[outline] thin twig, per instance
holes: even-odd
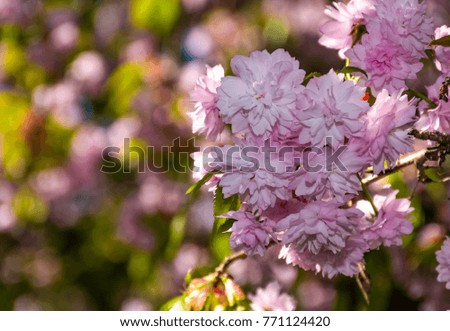
[[[221,277],[226,271],[229,266],[234,262],[240,259],[244,259],[247,256],[244,251],[241,251],[234,253],[226,257],[220,265],[216,267],[215,271],[216,277],[217,278]]]
[[[360,270],[360,273],[356,275],[356,281],[361,292],[367,305],[370,305],[370,301],[368,293],[369,290],[371,285],[370,280],[367,275],[365,271],[365,267],[362,263],[358,263],[358,266]]]
[[[368,186],[364,183],[363,182],[361,177],[358,173],[357,176],[361,184],[363,192],[364,195],[371,205],[374,211],[376,217],[377,215],[378,217],[378,210],[367,187]]]
[[[368,185],[394,173],[408,166],[416,163],[416,161],[420,159],[426,154],[427,150],[423,150],[416,152],[409,155],[398,161],[396,165],[393,168],[385,170],[385,171],[379,174],[374,174],[368,177],[362,179],[362,183],[366,185]]]

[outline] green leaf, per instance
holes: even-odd
[[[367,77],[368,77],[368,75],[364,70],[357,67],[349,66],[347,66],[342,69],[341,69],[340,73],[347,74],[351,74],[355,72],[357,72],[361,73]]]
[[[223,194],[221,186],[217,186],[214,196],[214,215],[217,217],[226,213],[230,211],[231,210],[236,210],[240,207],[240,203],[237,195],[230,196],[232,197],[225,198]]]
[[[231,219],[231,221],[226,218],[218,217],[232,210],[237,210],[240,206],[240,202],[238,196],[236,195],[226,198],[225,199],[223,195],[222,189],[219,185],[216,189],[214,197],[214,212],[215,218],[210,244],[211,250],[216,259],[221,261],[232,252],[229,246],[229,239],[230,235],[227,231],[231,226],[233,222]]]
[[[428,45],[433,46],[437,46],[450,47],[450,34],[449,36],[445,36],[439,39],[434,40]]]
[[[411,96],[416,97],[426,102],[430,105],[431,108],[434,108],[438,106],[432,101],[424,94],[421,92],[417,91],[413,89],[409,89],[403,92],[409,96]]]
[[[204,177],[189,187],[190,188],[186,191],[186,195],[199,191],[203,185],[205,185],[212,177],[217,172],[208,172]]]
[[[186,275],[184,280],[186,285],[189,285],[191,282],[193,278],[192,274],[192,270],[188,270],[188,271]]]
[[[310,73],[304,78],[303,83],[304,85],[308,85],[307,84],[312,78],[316,77],[320,77],[322,74],[318,72],[312,72]]]
[[[175,216],[172,220],[170,224],[169,233],[169,239],[166,250],[165,255],[168,260],[172,260],[176,255],[182,242],[184,238],[186,227],[186,219],[184,212]]]
[[[160,311],[168,311],[173,309],[174,308],[178,308],[174,310],[178,310],[180,311],[185,310],[184,307],[184,296],[180,296],[173,298],[164,304],[160,307]]]
[[[435,51],[432,49],[427,49],[426,48],[425,53],[427,56],[428,60],[433,61],[435,55]]]
[[[119,66],[110,76],[107,83],[107,88],[109,96],[109,101],[107,107],[115,115],[122,115],[128,113],[135,97],[141,89],[143,82],[143,76],[146,69],[142,64],[134,63],[126,63]]]
[[[147,28],[151,30],[156,34],[160,36],[166,36],[171,32],[179,18],[181,13],[181,6],[179,0],[132,0],[130,3],[130,14],[132,23],[137,27],[146,29]]]

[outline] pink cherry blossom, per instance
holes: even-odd
[[[328,74],[311,79],[306,88],[303,95],[299,96],[298,109],[296,115],[300,123],[299,143],[304,144],[309,144],[321,147],[327,144],[327,137],[331,137],[333,146],[343,144],[345,139],[354,136],[361,136],[363,124],[363,117],[369,108],[369,104],[361,99],[365,93],[365,89],[356,85],[354,81],[344,81],[344,74],[335,74],[334,70],[330,70]]]
[[[358,25],[364,25],[366,20],[365,16],[370,16],[374,14],[375,10],[372,0],[352,0],[347,4],[340,2],[333,2],[333,6],[327,6],[325,13],[331,20],[322,25],[320,29],[323,35],[319,40],[320,44],[326,47],[339,50],[339,56],[343,59],[345,59],[345,52],[352,47],[354,41],[352,34],[354,28]]]
[[[301,252],[292,245],[287,246],[283,246],[278,257],[286,259],[286,263],[294,265],[306,270],[311,270],[331,278],[338,274],[342,274],[348,276],[354,276],[360,272],[359,264],[363,262],[364,253],[368,250],[368,247],[362,236],[355,235],[348,238],[345,242],[345,246],[336,254],[331,251],[327,250],[320,251],[318,254],[314,254],[308,250]]]
[[[249,294],[249,298],[251,301],[251,308],[255,311],[291,311],[295,309],[296,303],[292,297],[285,293],[281,293],[281,289],[280,285],[276,282],[271,282],[264,288],[258,288],[255,294]]]
[[[407,153],[412,151],[412,137],[408,135],[408,129],[415,119],[415,108],[412,101],[408,101],[407,96],[402,94],[402,90],[391,96],[388,91],[383,89],[378,96],[375,103],[367,114],[367,126],[364,138],[359,140],[361,155],[368,155],[373,161],[374,172],[378,174],[384,170],[384,162],[387,161],[389,167],[392,167],[396,162],[401,154]]]
[[[230,248],[243,249],[247,255],[259,255],[263,256],[272,236],[273,232],[273,222],[265,220],[258,220],[254,214],[245,210],[245,208],[238,211],[232,211],[223,216],[226,217],[231,218],[236,220],[231,227]]]
[[[217,105],[218,98],[217,93],[217,89],[220,85],[222,77],[224,77],[224,70],[221,65],[217,65],[211,68],[207,66],[207,74],[203,76],[199,77],[195,88],[191,94],[191,100],[195,105],[194,111],[189,114],[193,122],[192,128],[194,133],[205,134],[206,138],[213,141],[216,140],[224,128],[224,124],[221,119]]]
[[[233,146],[227,145],[221,148],[223,159],[218,158],[217,163],[225,172],[220,180],[219,184],[222,188],[224,196],[228,197],[235,194],[239,194],[241,200],[249,204],[255,210],[265,210],[270,207],[274,207],[277,199],[284,200],[289,200],[292,196],[289,186],[289,169],[293,169],[294,163],[293,154],[285,153],[282,160],[277,153],[270,153],[270,160],[268,159],[263,150],[254,139],[248,139],[244,140],[236,140],[237,146]],[[281,148],[272,142],[270,147]]]
[[[308,157],[308,165],[303,165],[293,177],[290,187],[294,189],[297,196],[301,196],[310,199],[335,200],[342,203],[354,197],[361,190],[361,186],[356,174],[368,165],[368,158],[358,154],[354,147],[340,146],[339,150],[333,151],[331,147],[324,147],[316,152],[310,151]],[[337,156],[336,164],[330,157],[334,152]]]
[[[396,199],[397,191],[392,191],[386,196],[376,195],[374,198],[374,203],[378,210],[378,214],[373,223],[367,222],[366,226],[362,231],[363,236],[369,244],[372,249],[379,247],[382,243],[385,246],[402,245],[402,236],[409,234],[413,231],[413,226],[412,222],[408,220],[413,210],[410,200],[405,198],[400,199]]]
[[[350,60],[350,64],[366,71],[368,78],[365,82],[366,86],[371,87],[374,93],[377,93],[386,88],[389,92],[393,93],[401,89],[406,88],[405,80],[417,78],[416,74],[422,69],[423,65],[418,57],[413,56],[410,50],[403,48],[392,36],[391,32],[387,29],[378,21],[372,21],[367,24],[368,33],[362,36],[361,43],[356,45],[345,53]]]
[[[414,58],[419,59],[425,56],[424,52],[428,45],[432,39],[433,31],[434,27],[432,18],[427,15],[427,1],[411,0],[398,0],[394,1],[386,0],[374,0],[374,5],[376,9],[376,15],[370,18],[370,21],[376,21],[390,36],[394,42],[399,44],[405,50],[411,53]],[[369,35],[373,31],[368,27]]]
[[[292,214],[300,211],[304,206],[307,200],[300,198],[293,198],[289,200],[277,200],[274,206],[275,207],[271,207],[264,211],[264,217],[272,222],[277,223],[284,218]]]
[[[224,78],[218,92],[219,96],[218,107],[225,123],[231,123],[232,133],[246,133],[254,136],[275,139],[290,135],[294,118],[295,104],[298,95],[303,89],[302,82],[306,73],[299,69],[299,62],[293,58],[283,49],[279,49],[270,54],[266,51],[256,51],[251,53],[249,57],[238,55],[231,60],[231,67],[236,77],[228,76]]]
[[[441,282],[446,283],[446,288],[450,290],[450,237],[447,237],[442,246],[440,250],[436,252],[436,257],[439,264],[437,268],[436,269],[438,273],[438,281]]]
[[[428,95],[429,99],[438,104],[435,108],[427,109],[424,111],[420,118],[416,123],[415,127],[421,130],[434,131],[440,131],[446,133],[450,133],[450,101],[440,100],[439,97],[439,91],[441,86],[445,79],[444,75],[438,78],[436,82],[432,85],[427,87]]]
[[[362,212],[354,208],[343,209],[339,208],[337,204],[319,201],[309,203],[297,213],[294,213],[283,219],[277,225],[277,231],[282,232],[282,243],[285,245],[290,245],[301,253],[306,251],[315,255],[325,251],[329,251],[336,254],[345,248],[347,239],[354,234],[357,229],[359,219],[363,216]]]
[[[450,75],[450,48],[441,46],[435,46],[435,64],[438,70],[447,75]],[[435,39],[439,39],[450,35],[450,28],[443,24],[443,26],[436,28],[434,36]]]

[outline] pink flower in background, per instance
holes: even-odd
[[[352,276],[360,272],[359,263],[363,263],[363,257],[368,248],[367,244],[360,235],[355,235],[350,237],[345,241],[345,245],[337,254],[329,250],[322,250],[317,255],[308,250],[301,252],[293,245],[283,246],[278,257],[285,259],[286,263],[294,265],[306,270],[311,270],[321,274],[325,277],[331,278],[338,274],[342,274],[348,276]]]
[[[384,162],[387,161],[388,167],[392,167],[396,162],[401,154],[407,153],[412,151],[412,137],[408,135],[408,128],[414,122],[415,116],[415,107],[408,99],[406,95],[401,95],[402,91],[397,92],[395,95],[390,96],[388,91],[383,89],[378,96],[375,103],[367,114],[367,125],[366,132],[363,139],[357,139],[360,146],[361,155],[367,155],[373,160],[374,172],[378,174],[384,170]]]
[[[398,43],[406,51],[410,53],[414,58],[419,59],[425,56],[424,51],[428,48],[428,44],[431,42],[434,28],[432,18],[426,15],[427,7],[427,1],[411,0],[398,0],[394,1],[386,0],[375,0],[374,5],[376,9],[376,15],[370,18],[371,21],[375,21],[391,37],[393,42]],[[369,35],[373,31],[368,27]]]
[[[296,302],[292,297],[287,294],[281,292],[281,288],[278,282],[271,282],[264,288],[258,288],[255,294],[249,294],[249,298],[251,301],[251,306],[252,310],[257,311],[290,311],[294,310],[296,306]]]
[[[73,128],[82,123],[85,117],[81,102],[81,93],[78,85],[73,80],[65,79],[52,86],[41,85],[33,91],[32,99],[33,103],[33,108],[40,112],[50,112],[56,121],[63,126],[69,128]]]
[[[445,79],[445,75],[441,75],[432,86],[427,86],[428,95],[429,99],[436,103],[437,103],[437,107],[430,109],[425,110],[417,122],[415,126],[420,130],[436,131],[440,131],[446,133],[450,133],[450,101],[439,100],[439,94],[440,88]]]
[[[377,93],[386,88],[389,92],[393,93],[401,89],[406,88],[405,80],[417,78],[416,74],[422,69],[423,65],[420,61],[420,57],[416,57],[412,55],[412,50],[403,48],[392,35],[392,32],[387,29],[378,21],[371,21],[367,25],[368,34],[363,35],[361,42],[345,53],[350,60],[350,65],[358,67],[366,71],[368,78],[365,84],[372,88],[373,92]]]
[[[368,158],[360,155],[353,149],[346,146],[342,153],[336,151],[337,157],[336,163],[330,163],[330,155],[334,154],[332,148],[328,147],[321,149],[321,153],[310,152],[308,159],[308,166],[303,165],[297,172],[293,178],[290,187],[295,190],[295,194],[309,199],[335,200],[342,203],[354,197],[361,190],[361,186],[356,174],[368,165]],[[320,167],[320,169],[313,169],[316,167]]]
[[[257,220],[256,216],[250,212],[245,211],[245,208],[238,211],[232,211],[222,216],[234,219],[236,220],[231,227],[230,248],[243,249],[247,255],[259,255],[263,256],[273,234],[273,222],[269,221],[261,221]]]
[[[413,210],[409,199],[395,199],[398,192],[397,190],[391,192],[386,196],[376,195],[374,198],[374,203],[378,210],[378,214],[373,223],[367,222],[367,226],[362,230],[362,234],[368,243],[371,249],[377,248],[382,244],[385,246],[402,245],[402,236],[409,234],[413,231],[413,223],[408,220]]]
[[[16,214],[15,216],[13,203],[15,191],[14,187],[8,182],[4,180],[0,180],[0,233],[7,231],[14,228],[17,223]]]
[[[52,30],[49,36],[52,46],[54,49],[60,52],[65,53],[72,51],[76,46],[80,33],[79,28],[74,22],[65,22],[59,25]]]
[[[303,95],[299,97],[296,116],[300,122],[300,126],[299,143],[306,145],[310,144],[321,147],[327,144],[327,137],[332,137],[332,141],[333,147],[343,143],[346,137],[357,136],[362,136],[363,117],[369,108],[369,104],[361,99],[365,92],[365,89],[356,85],[354,81],[344,81],[344,74],[335,74],[334,70],[330,70],[328,74],[311,79],[306,88]]]
[[[321,26],[320,30],[323,34],[319,41],[320,44],[326,47],[339,50],[339,56],[343,59],[345,59],[345,52],[352,47],[354,41],[352,34],[354,28],[359,25],[364,25],[366,22],[366,16],[371,16],[375,13],[375,8],[373,4],[373,0],[352,0],[347,4],[340,2],[333,2],[333,6],[327,6],[325,10],[325,14],[332,19]]]
[[[99,93],[107,77],[107,65],[105,60],[101,54],[94,51],[85,51],[87,52],[80,53],[71,65],[69,74],[71,78],[79,84],[79,88],[90,95],[95,95]]]
[[[436,252],[436,257],[439,264],[437,268],[436,269],[438,272],[438,281],[441,282],[446,283],[446,288],[450,290],[450,238],[448,237],[447,237],[442,246],[440,250]]]
[[[280,221],[277,225],[277,231],[281,232],[282,242],[286,246],[290,245],[301,253],[308,252],[314,255],[320,254],[322,252],[329,251],[336,254],[345,248],[347,239],[354,234],[357,229],[358,220],[364,215],[356,208],[341,209],[337,204],[321,201],[317,201],[309,203],[297,213],[292,214]]]
[[[256,51],[251,53],[249,57],[238,55],[231,60],[231,67],[236,77],[228,76],[222,80],[222,84],[218,90],[219,100],[217,104],[225,123],[231,123],[233,133],[246,133],[257,137],[277,139],[291,135],[293,124],[296,100],[303,88],[301,84],[306,73],[299,69],[299,62],[282,49],[278,49],[271,54],[266,51]]]
[[[221,80],[224,76],[224,70],[221,65],[217,65],[211,68],[207,66],[207,74],[203,76],[199,77],[195,88],[191,94],[191,100],[195,105],[195,110],[188,115],[192,118],[193,124],[192,129],[194,134],[195,133],[205,134],[207,139],[212,141],[216,140],[224,128],[224,126],[217,107],[218,96],[217,95],[217,88],[221,85]]]
[[[450,75],[450,48],[441,46],[435,46],[435,64],[438,70],[447,75]],[[435,39],[439,39],[450,35],[450,28],[443,24],[443,26],[436,28],[434,36]]]

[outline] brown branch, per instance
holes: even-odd
[[[215,277],[218,278],[225,274],[228,267],[234,262],[240,259],[242,259],[246,258],[246,255],[244,251],[240,251],[227,256],[219,266],[217,266],[214,272],[215,273]]]
[[[398,161],[396,165],[393,168],[385,170],[385,171],[379,174],[374,174],[368,177],[362,179],[362,183],[366,185],[368,185],[394,173],[410,165],[414,164],[419,160],[424,157],[427,151],[428,150],[422,150],[417,152],[416,152],[409,155],[405,157]]]
[[[370,305],[369,292],[371,287],[371,283],[369,278],[365,270],[365,266],[361,263],[357,263],[360,270],[360,273],[355,276],[356,281],[365,301],[367,305]]]
[[[426,131],[420,131],[416,129],[412,129],[409,133],[409,135],[413,136],[418,139],[423,140],[428,140],[436,142],[442,144],[450,144],[450,135],[445,133],[443,133],[436,131],[432,132]]]

